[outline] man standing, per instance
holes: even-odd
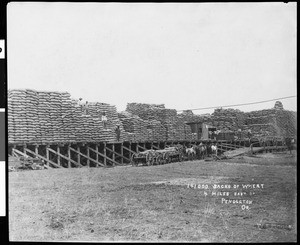
[[[120,135],[121,131],[119,126],[118,124],[116,129],[115,129],[117,141],[119,142],[120,140]]]
[[[106,113],[104,111],[103,113],[101,119],[103,123],[104,129],[106,129],[107,121]]]
[[[248,129],[248,130],[247,134],[249,139],[251,139],[252,133],[251,134],[251,129]]]
[[[84,106],[84,114],[87,115],[88,113],[88,105],[89,107],[88,102],[87,100]]]

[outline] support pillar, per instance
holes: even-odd
[[[81,158],[80,154],[77,154],[77,160],[79,165],[81,164],[81,160],[80,162]],[[79,152],[80,152],[80,148],[78,145],[76,150]]]
[[[49,150],[48,152],[47,148],[51,146],[47,145],[46,144],[46,156],[47,162],[47,166],[49,166],[49,159],[50,161],[49,156]]]
[[[99,157],[98,152],[99,148],[97,143],[96,148],[96,153],[97,151],[96,156],[96,158],[97,164],[99,161]],[[99,167],[99,166],[98,163],[97,166],[95,167]]]
[[[121,144],[121,155],[123,156],[124,153],[123,148],[123,141]],[[125,158],[121,157],[121,164],[124,164],[124,159]]]
[[[67,150],[68,158],[71,159],[70,146],[69,144],[67,147]],[[71,168],[71,162],[69,159],[68,164],[68,168]]]
[[[103,155],[105,156],[104,159],[104,165],[107,166],[106,153],[106,143],[104,143],[104,150]]]
[[[61,165],[61,160],[60,162],[61,159],[59,155],[57,157],[58,165],[62,166]],[[57,149],[58,154],[60,154],[60,147],[58,144]]]
[[[114,162],[115,160],[115,145],[113,142],[112,147],[112,152],[113,150],[112,154],[112,158]],[[113,161],[113,166],[115,166],[115,164]]]
[[[88,146],[87,151],[87,155],[90,159],[90,151]],[[90,167],[90,161],[91,160],[87,159],[87,166]]]

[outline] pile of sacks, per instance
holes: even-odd
[[[296,112],[285,110],[281,107],[277,108],[276,106],[279,102],[276,102],[275,107],[271,109],[262,110],[258,111],[253,111],[245,113],[246,117],[245,124],[245,130],[250,129],[255,137],[273,136],[286,137],[295,137],[297,130],[297,125]]]
[[[281,135],[282,135],[286,137],[295,137],[297,134],[297,113],[293,111],[283,110],[276,110],[276,115],[275,119],[276,125],[280,130]]]
[[[172,140],[172,141],[189,139],[195,139],[195,134],[192,134],[190,126],[184,124],[189,121],[191,115],[185,113],[178,115],[176,110],[172,109],[166,109],[163,104],[153,104],[131,103],[127,104],[126,112],[139,118],[146,121],[148,124],[147,129],[148,135],[146,140],[163,140]],[[132,128],[132,123],[130,124],[128,120],[124,118],[122,121],[124,125],[125,130]],[[137,130],[134,132],[138,133]]]
[[[147,122],[148,140],[153,141],[163,141],[167,139],[166,137],[167,137],[166,133],[166,129],[160,121],[154,119],[152,120],[148,120]]]
[[[64,92],[56,92],[36,91],[27,89],[25,90],[8,90],[8,139],[9,143],[60,143],[83,142],[90,142],[105,141],[112,142],[116,141],[115,127],[119,124],[121,132],[121,140],[125,140],[126,134],[118,117],[116,107],[102,103],[89,103],[86,109],[79,105],[78,101],[71,99],[70,93]],[[101,120],[102,112],[106,112],[108,123],[105,129]]]
[[[237,109],[230,109],[232,108],[226,109],[221,108],[219,109],[214,109],[216,110],[212,113],[212,117],[210,119],[212,125],[220,129],[225,131],[230,130],[236,131],[239,129],[241,129],[244,124],[245,120],[245,116],[243,112]]]
[[[148,121],[144,120],[137,116],[127,112],[120,112],[119,114],[118,112],[119,119],[121,122],[125,131],[128,133],[127,136],[127,140],[130,141],[144,141],[148,140],[149,133],[147,129]]]

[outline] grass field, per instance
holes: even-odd
[[[295,152],[293,157],[288,154],[268,154],[255,157],[241,157],[237,159],[228,161],[193,161],[146,167],[133,167],[62,169],[27,171],[9,173],[9,235],[11,241],[152,241],[191,241],[214,242],[293,242],[297,241],[296,206],[296,157]],[[213,184],[231,185],[231,187],[216,189],[215,192],[229,192],[230,196],[212,196]],[[222,198],[229,199],[251,200],[253,204],[247,205],[222,203]],[[285,229],[281,227],[260,227],[256,225],[266,223],[291,225],[292,229]],[[248,189],[241,189],[242,184],[258,184],[264,188]],[[204,189],[199,188],[199,184],[208,185],[207,191],[208,195],[204,196]],[[232,197],[234,191],[247,193],[243,196]],[[239,185],[239,188],[233,189],[232,185]],[[197,188],[187,188],[194,184]]]

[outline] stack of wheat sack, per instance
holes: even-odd
[[[9,143],[47,143],[70,142],[116,141],[115,128],[119,124],[121,131],[121,140],[127,137],[122,126],[117,114],[116,108],[107,104],[99,103],[95,103],[97,113],[93,113],[93,104],[87,114],[86,114],[78,104],[76,100],[70,98],[70,94],[66,92],[49,92],[41,91],[37,92],[33,90],[10,90],[8,94],[8,113]],[[106,112],[108,120],[108,128],[106,131],[97,112]]]
[[[26,143],[30,140],[28,133],[29,128],[26,115],[27,114],[26,107],[27,109],[26,96],[26,91],[24,90],[11,90],[8,94],[8,114],[10,115],[8,118],[8,124],[10,129],[8,137],[8,138],[13,141],[8,143]]]
[[[124,111],[118,113],[118,116],[122,125],[124,129],[124,133],[123,133],[125,142],[126,141],[136,141],[135,129],[136,121],[133,117],[137,117],[138,119],[138,116],[133,116],[131,113]]]
[[[283,110],[277,110],[276,113],[275,119],[276,123],[276,127],[280,129],[280,136],[287,137],[296,137],[297,133],[297,113],[293,111]]]
[[[123,112],[121,112],[118,114],[123,126],[126,130],[128,132],[127,136],[129,141],[145,141],[149,140],[149,137],[152,137],[152,132],[151,130],[147,130],[148,122],[147,120],[142,120],[139,116],[135,115],[134,114],[127,111]]]
[[[177,116],[177,112],[176,110],[168,109],[162,109],[162,111],[161,115],[164,119],[164,121],[162,121],[162,123],[166,129],[166,136],[167,140],[174,141],[178,139],[178,131],[177,133],[178,127]]]
[[[39,91],[38,94],[38,107],[37,114],[39,125],[40,130],[38,134],[38,138],[41,143],[47,143],[52,140],[53,136],[53,132],[52,127],[50,116],[50,106],[51,108],[50,101],[50,96],[49,92]]]
[[[231,109],[233,108],[225,109],[221,109],[223,108],[219,109],[215,109],[213,113],[212,114],[212,121],[216,127],[222,130],[231,130],[236,131],[239,129],[241,129],[245,122],[245,113],[237,109]]]
[[[77,142],[84,142],[83,135],[84,128],[83,128],[81,119],[83,115],[83,111],[81,107],[78,105],[78,101],[71,99],[72,109],[71,113],[66,117],[69,117],[69,125],[73,131],[72,138],[74,137],[76,143]]]
[[[277,128],[276,130],[275,119],[275,110],[273,109],[265,109],[267,110],[263,110],[253,111],[245,113],[246,119],[245,118],[245,123],[246,127],[243,127],[245,131],[249,129],[250,129],[253,137],[261,138],[267,136],[276,136],[279,132]]]
[[[135,130],[134,132],[136,136],[136,140],[139,141],[147,141],[148,139],[147,122],[147,121],[139,118],[135,120]]]
[[[148,123],[147,126],[148,134],[149,132],[148,140],[153,141],[162,141],[166,140],[166,129],[162,124],[160,121],[153,119],[152,120],[148,120],[147,123]]]
[[[64,92],[62,93],[61,94],[61,111],[62,123],[60,135],[61,137],[61,141],[70,143],[72,142],[76,142],[75,134],[76,136],[76,134],[73,121],[74,121],[74,107],[72,101],[71,96],[68,92]]]
[[[160,115],[160,109],[164,109],[165,108],[163,104],[153,104],[135,103],[128,103],[126,109],[126,111],[138,116],[142,119],[144,120],[155,119],[160,121],[163,120],[163,115]],[[159,117],[161,116],[162,118]]]
[[[9,90],[8,92],[8,96],[7,103],[8,113],[7,117],[8,123],[7,128],[8,126],[8,141],[9,143],[13,143],[17,142],[16,135],[16,126],[14,113],[16,105],[15,101],[13,100],[13,96],[16,96],[12,94],[15,92]]]
[[[38,102],[39,104],[38,98],[38,94],[36,91],[32,90],[26,89],[26,96],[24,100],[26,108],[26,115],[27,127],[27,131],[28,143],[31,143],[39,141],[38,137],[40,132],[40,127],[38,117]]]
[[[128,103],[127,106],[126,111],[138,116],[145,120],[155,120],[160,121],[162,125],[161,130],[162,132],[164,127],[166,132],[166,140],[171,140],[173,141],[178,140],[182,140],[188,138],[193,138],[191,132],[185,132],[189,130],[188,129],[185,124],[185,120],[177,116],[177,111],[173,109],[166,109],[163,104],[150,104],[132,103]],[[151,138],[156,141],[156,137],[159,133],[157,128],[153,128],[151,131],[148,125],[148,133],[153,135],[149,138]]]
[[[189,119],[184,116],[186,115],[178,114],[177,119],[178,124],[177,125],[178,130],[179,140],[192,140],[192,136],[191,127],[185,123],[193,121]]]
[[[275,110],[271,109],[269,110],[251,111],[252,112],[245,113],[246,117],[245,124],[249,125],[260,124],[267,124],[271,122],[272,122],[272,118],[276,117],[275,116]]]
[[[134,131],[134,124],[133,120],[130,119],[134,116],[130,113],[125,111],[124,112],[120,112],[119,111],[118,116],[122,124],[125,131],[128,132],[133,133]]]
[[[49,92],[49,116],[50,118],[49,123],[50,121],[52,131],[51,134],[52,135],[51,142],[59,142],[61,141],[61,137],[60,134],[62,130],[62,126],[63,124],[62,120],[61,107],[61,94],[58,92]]]

